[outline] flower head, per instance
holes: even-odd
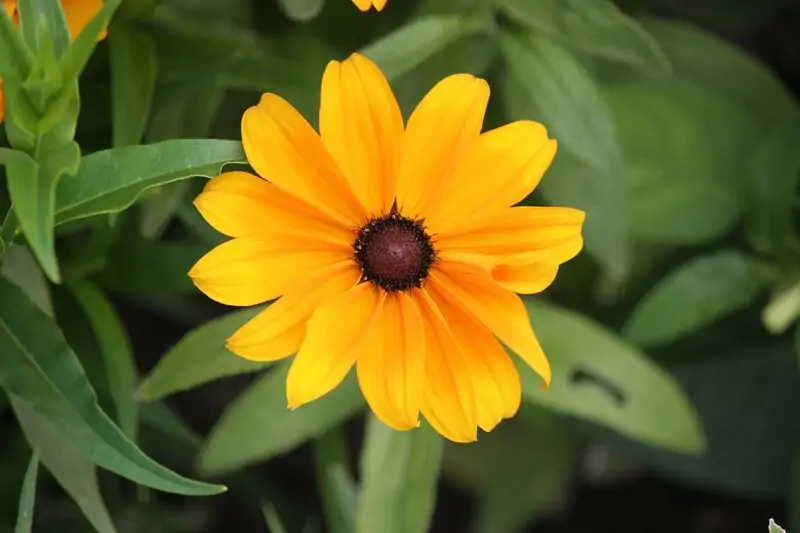
[[[70,32],[73,40],[103,7],[103,0],[61,0],[62,7]],[[18,0],[2,0],[2,4],[5,11],[15,25],[19,25]],[[2,85],[2,80],[0,80],[0,123],[2,123],[4,118],[5,104],[5,97]],[[107,30],[104,29],[98,38],[100,40],[106,38]]]
[[[228,171],[210,181],[195,203],[207,222],[231,238],[200,259],[189,274],[206,295],[227,305],[247,306],[278,299],[228,340],[229,350],[252,361],[274,361],[296,353],[287,380],[288,407],[295,408],[320,397],[335,388],[355,365],[360,388],[375,414],[388,425],[402,431],[418,426],[420,413],[445,437],[460,442],[475,441],[478,427],[488,431],[517,411],[521,395],[519,376],[501,341],[536,371],[547,385],[551,377],[550,366],[533,332],[519,293],[536,294],[551,284],[560,265],[581,251],[584,213],[570,208],[514,207],[536,187],[557,152],[543,125],[525,120],[480,133],[490,90],[486,82],[467,74],[452,75],[434,86],[405,124],[388,82],[377,66],[357,54],[342,62],[330,62],[322,79],[319,135],[282,97],[267,93],[242,116],[242,138],[248,161],[259,175]]]
[[[352,0],[359,10],[363,12],[370,10],[371,7],[375,7],[376,11],[381,11],[385,6],[388,0]]]

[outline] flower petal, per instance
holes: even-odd
[[[477,415],[476,400],[469,371],[466,367],[463,356],[451,330],[434,301],[426,294],[420,301],[420,307],[425,325],[425,340],[426,344],[425,365],[426,378],[423,394],[422,413],[435,430],[447,438],[455,442],[474,442],[477,438]]]
[[[475,393],[478,425],[485,431],[491,431],[501,420],[515,415],[521,402],[521,385],[519,375],[511,359],[489,329],[464,311],[453,302],[449,302],[438,290],[435,283],[429,283],[427,290],[438,306],[451,329],[456,340],[462,349]]]
[[[530,121],[518,121],[482,134],[476,144],[461,160],[446,187],[447,193],[425,221],[435,233],[451,231],[476,219],[485,220],[521,201],[536,187],[554,158],[557,148],[556,141],[548,139],[547,131],[541,124]]]
[[[277,224],[301,232],[326,236],[351,245],[356,236],[351,229],[323,214],[307,203],[288,194],[277,187],[261,178],[245,172],[234,171],[221,174],[209,181],[204,190],[195,200],[194,204],[208,223],[218,231],[230,237],[244,237],[269,231]]]
[[[255,361],[273,361],[296,353],[304,338],[306,322],[315,309],[323,302],[341,295],[356,284],[361,274],[360,270],[350,261],[329,265],[310,278],[302,280],[287,290],[282,297],[237,331],[228,339],[227,346],[230,351],[244,358]]]
[[[330,61],[323,75],[319,121],[322,140],[367,212],[373,215],[388,214],[394,200],[403,139],[403,120],[399,106],[384,75],[374,63],[362,55],[354,54],[343,62]]]
[[[442,263],[431,271],[430,278],[442,296],[451,301],[456,302],[467,312],[490,329],[495,336],[513,351],[541,376],[547,386],[551,379],[551,367],[533,331],[524,305],[517,295],[499,286],[482,271],[454,263]]]
[[[492,278],[502,287],[513,292],[523,294],[535,294],[543,291],[554,282],[559,268],[557,264],[541,261],[519,265],[499,264],[492,269]]]
[[[444,195],[441,184],[446,182],[464,153],[476,143],[479,137],[490,91],[485,81],[468,74],[457,74],[448,77],[436,84],[422,100],[409,118],[404,139],[403,158],[397,188],[397,202],[403,215],[413,218],[425,218],[433,213],[437,204]]]
[[[311,235],[276,231],[256,237],[237,238],[219,245],[199,260],[189,273],[196,286],[209,297],[225,305],[244,306],[254,305],[277,298],[296,282],[329,265],[341,262],[351,257],[351,251],[337,249]]]
[[[437,236],[437,244],[441,250],[460,251],[492,255],[529,254],[528,261],[545,260],[560,264],[574,257],[582,247],[581,229],[585,218],[585,213],[576,209],[556,207],[515,207],[506,210],[482,226],[462,230],[456,233],[446,233]]]
[[[401,293],[389,293],[385,298],[373,325],[366,334],[358,354],[357,373],[361,389],[368,403],[378,418],[390,427],[401,431],[410,429],[418,426],[425,376],[425,336],[424,325],[418,305],[412,295]]]
[[[61,0],[61,2],[70,32],[72,39],[76,38],[79,34],[103,7],[103,0]],[[107,29],[103,29],[98,37],[98,41],[104,39],[107,34]]]
[[[263,94],[258,105],[246,110],[242,119],[242,141],[249,163],[261,176],[295,197],[300,198],[347,225],[359,226],[366,220],[367,215],[350,189],[320,138],[307,121],[285,100],[274,94]]]
[[[376,310],[379,306],[382,293],[369,283],[361,283],[345,293],[324,303],[313,314],[306,324],[306,337],[290,369],[287,379],[287,397],[289,408],[294,409],[326,394],[340,384],[356,361],[359,346],[368,327],[372,326]]]

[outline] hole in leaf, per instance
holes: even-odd
[[[627,403],[627,398],[623,391],[617,386],[606,378],[597,375],[583,368],[578,368],[572,371],[570,378],[570,383],[576,385],[586,384],[593,385],[600,388],[610,396],[622,407]]]

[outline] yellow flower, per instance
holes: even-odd
[[[62,7],[69,27],[72,38],[75,38],[91,20],[102,8],[103,4],[103,0],[61,0]],[[18,26],[19,22],[17,0],[2,0],[3,7],[14,24]],[[4,118],[5,104],[5,98],[2,85],[2,80],[0,80],[0,123],[2,123]],[[98,39],[101,40],[106,37],[107,31],[104,29]]]
[[[444,437],[461,442],[475,441],[478,427],[488,431],[517,412],[521,395],[519,375],[499,340],[535,369],[547,385],[552,377],[549,364],[534,334],[522,301],[516,293],[537,294],[553,282],[560,264],[575,256],[582,247],[583,212],[569,208],[513,207],[535,188],[557,152],[543,125],[523,120],[480,134],[489,94],[487,82],[466,74],[453,75],[438,83],[420,103],[405,125],[387,80],[377,66],[363,56],[355,55],[343,62],[330,62],[322,79],[319,135],[290,104],[275,94],[264,94],[257,106],[247,109],[242,120],[243,144],[249,163],[261,177],[239,171],[224,173],[210,181],[194,203],[208,222],[231,239],[201,258],[189,273],[196,285],[211,298],[227,305],[248,306],[279,299],[228,339],[229,350],[252,361],[273,361],[297,353],[287,379],[288,405],[292,409],[323,396],[337,386],[355,364],[362,393],[378,418],[396,430],[418,427],[420,412]]]
[[[387,0],[352,0],[357,7],[360,11],[367,11],[374,6],[377,11],[381,11],[385,7]]]

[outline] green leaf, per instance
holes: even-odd
[[[26,44],[22,34],[15,27],[4,8],[0,13],[0,41],[3,49],[9,51],[0,55],[0,75],[5,81],[7,89],[9,84],[21,85],[27,78],[31,70],[33,62],[33,54]]]
[[[16,215],[32,250],[49,278],[55,282],[61,280],[55,251],[53,230],[55,215],[55,194],[57,183],[62,175],[74,173],[80,158],[80,149],[73,140],[57,150],[46,153],[37,161],[30,159],[23,164],[8,163],[6,169],[9,191]]]
[[[342,428],[334,428],[316,440],[313,445],[318,486],[320,491],[328,527],[331,533],[351,533],[355,531],[357,499],[356,488],[349,467],[347,459],[348,454],[346,436]]]
[[[630,189],[632,210],[632,230],[643,240],[665,244],[701,244],[720,237],[736,223],[741,211],[739,187],[746,181],[746,158],[752,151],[754,129],[750,120],[736,104],[691,83],[674,80],[670,82],[620,82],[607,86],[605,94],[614,114],[627,159],[627,177]]]
[[[679,386],[667,372],[652,362],[642,353],[607,329],[584,316],[557,306],[528,300],[526,306],[535,330],[552,366],[552,384],[546,392],[539,389],[540,380],[528,367],[518,364],[523,382],[523,399],[552,409],[603,424],[622,434],[649,444],[678,452],[696,454],[704,449],[705,439],[696,413]]]
[[[436,489],[440,470],[444,439],[426,425],[420,428],[405,432],[399,432],[386,426],[370,414],[361,458],[362,480],[359,497],[356,533],[425,533],[428,529],[435,505]]]
[[[137,144],[142,140],[151,110],[157,77],[157,53],[153,39],[148,35],[126,27],[116,26],[109,32],[109,56],[111,71],[112,106],[113,124],[113,146],[118,147]]]
[[[458,16],[431,16],[419,18],[363,48],[360,53],[375,61],[390,80],[397,79],[408,74],[437,52],[467,35],[480,31],[483,25],[476,21],[466,20]]]
[[[124,147],[97,152],[83,158],[77,174],[61,181],[57,193],[56,222],[62,223],[99,214],[119,212],[130,206],[142,192],[152,187],[174,182],[194,176],[211,176],[217,174],[225,163],[246,161],[240,142],[216,140],[173,140],[149,145]]]
[[[672,342],[704,328],[729,314],[746,307],[763,291],[771,280],[770,272],[760,260],[734,250],[723,250],[697,257],[674,270],[654,286],[637,305],[624,328],[624,337],[641,346],[655,346]]]
[[[36,306],[49,316],[53,316],[53,304],[48,284],[31,253],[26,247],[18,245],[12,245],[3,258],[2,268],[0,274],[20,287]]]
[[[364,403],[355,379],[351,376],[331,393],[294,411],[289,410],[286,406],[286,381],[289,365],[284,364],[260,378],[230,405],[218,421],[205,443],[200,459],[200,470],[209,474],[216,474],[230,471],[283,454],[339,425],[362,409]]]
[[[657,42],[638,22],[621,12],[614,3],[608,0],[499,0],[499,6],[508,16],[535,31],[561,42],[566,45],[608,60],[630,65],[646,72],[657,74],[670,72],[670,62]]]
[[[510,120],[529,119],[538,120],[547,126],[562,148],[541,186],[544,195],[550,203],[580,208],[587,212],[585,235],[587,249],[613,278],[621,279],[628,270],[631,257],[629,230],[629,201],[613,118],[595,83],[575,58],[557,44],[542,37],[531,36],[520,38],[507,35],[502,37],[501,43],[507,66],[501,89],[508,116]]]
[[[56,431],[52,425],[34,411],[31,405],[18,397],[11,395],[11,402],[17,419],[27,440],[33,449],[38,451],[42,463],[80,508],[84,515],[98,533],[117,533],[101,494],[94,465],[83,456],[71,443],[67,441]]]
[[[61,56],[70,44],[70,37],[69,28],[62,7],[62,3],[57,0],[19,0],[18,5],[20,28],[29,48],[37,53],[40,57],[45,54],[52,53],[56,59]],[[46,53],[40,46],[45,42],[54,49]]]
[[[360,52],[377,63],[390,81],[394,92],[405,115],[409,114],[421,99],[436,83],[449,74],[464,72],[479,76],[488,70],[495,56],[495,44],[486,32],[487,26],[482,20],[458,16],[422,16],[365,47]]]
[[[145,294],[170,294],[193,293],[196,289],[187,273],[196,262],[208,251],[209,246],[176,242],[148,242],[139,240],[131,242],[122,241],[112,249],[107,266],[103,274],[103,285],[119,292]]]
[[[749,210],[747,233],[755,248],[763,252],[782,253],[790,247],[794,237],[793,212],[796,188],[800,177],[800,115],[761,139],[756,146],[749,169],[750,173],[749,186],[745,196]]]
[[[595,169],[614,169],[618,164],[620,155],[613,117],[593,79],[571,53],[553,41],[541,36],[529,35],[518,37],[504,34],[501,39],[501,46],[507,65],[509,82],[519,85],[524,91],[527,100],[525,109],[508,108],[509,114],[516,119],[519,115],[536,113],[556,138],[570,151]]]
[[[672,20],[650,18],[642,21],[643,26],[658,41],[670,60],[678,76],[723,94],[754,114],[762,126],[775,126],[797,115],[800,111],[797,99],[768,67],[742,49],[704,30],[686,23]]]
[[[30,533],[32,528],[38,470],[39,459],[38,452],[34,450],[24,477],[19,503],[18,514],[15,529],[15,533]]]
[[[0,351],[4,354],[0,383],[9,391],[30,402],[35,411],[49,421],[60,434],[96,464],[138,483],[163,491],[191,495],[205,495],[218,493],[225,488],[184,478],[160,465],[141,452],[113,423],[98,406],[96,396],[76,357],[53,322],[41,311],[14,285],[0,278]]]
[[[110,300],[91,281],[85,280],[69,285],[72,293],[88,320],[97,339],[107,375],[108,388],[113,399],[116,410],[116,420],[123,433],[132,441],[136,441],[138,421],[137,407],[134,399],[137,375],[132,346],[123,322]]]
[[[237,356],[225,348],[226,341],[237,330],[257,315],[264,308],[258,307],[231,312],[220,318],[211,321],[193,330],[163,356],[151,373],[142,381],[137,396],[146,401],[155,400],[220,378],[263,369],[266,365],[262,363],[256,363]]]

